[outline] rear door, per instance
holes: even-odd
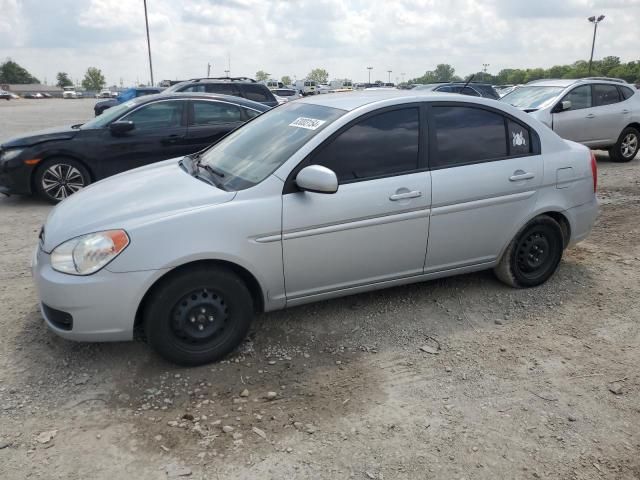
[[[582,85],[573,89],[564,96],[555,107],[552,114],[553,130],[562,138],[586,144],[592,143],[594,122],[597,116],[597,110],[593,104],[591,85]],[[571,109],[562,111],[560,107],[563,101],[571,101]]]
[[[109,128],[105,128],[95,156],[100,160],[100,166],[104,177],[127,170],[174,157],[182,156],[190,152],[186,139],[187,130],[185,100],[159,100],[151,103],[147,103],[120,118],[119,121],[132,121],[135,126],[133,130],[121,135],[113,135]]]
[[[425,266],[425,272],[445,271],[467,266],[493,262],[535,206],[537,191],[542,182],[543,164],[536,135],[524,125],[503,115],[501,111],[478,105],[465,103],[439,102],[429,107],[429,160],[432,178],[432,209],[428,251]]]
[[[429,221],[430,189],[430,175],[422,159],[425,134],[420,129],[420,106],[403,107],[373,113],[357,120],[316,150],[299,168],[309,164],[323,165],[335,172],[339,180],[339,187],[335,195],[285,190],[283,197],[283,250],[287,300],[293,301],[299,298],[420,274],[423,270]]]
[[[625,99],[621,95],[616,85],[606,84],[594,84],[592,89],[595,117],[591,120],[592,126],[592,139],[597,144],[607,145],[615,143],[630,117],[629,111],[621,102]]]
[[[248,119],[247,116],[239,106],[228,102],[209,100],[191,100],[189,103],[189,108],[187,136],[187,143],[193,152],[198,151],[218,142],[226,134],[241,125]]]

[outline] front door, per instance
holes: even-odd
[[[428,252],[425,267],[426,272],[446,271],[468,266],[485,264],[494,261],[533,209],[543,173],[543,162],[533,138],[533,132],[513,119],[504,117],[500,112],[483,107],[448,103],[432,105],[429,116],[430,136],[430,164],[432,175],[432,208]]]
[[[552,120],[553,130],[562,138],[585,144],[593,143],[593,131],[594,125],[597,120],[598,110],[593,103],[591,85],[583,85],[575,88],[565,95],[555,107],[552,114]],[[562,111],[560,103],[564,101],[570,101],[571,105],[570,109]]]
[[[421,274],[426,252],[431,192],[430,173],[423,169],[420,128],[420,107],[413,106],[370,114],[343,129],[341,133],[317,149],[303,164],[319,164],[331,169],[337,174],[339,181],[338,193],[328,194],[294,191],[283,195],[283,224],[282,231],[286,292],[288,301],[312,295]]]
[[[166,101],[162,100],[146,104],[119,119],[121,121],[132,121],[136,128],[122,135],[115,135],[106,127],[103,132],[103,141],[100,145],[100,152],[96,152],[96,157],[100,159],[101,176],[108,176],[155,162],[185,155],[190,152],[185,142],[187,129],[186,124],[185,100],[174,100]]]

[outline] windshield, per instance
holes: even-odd
[[[89,129],[100,128],[104,127],[123,114],[136,104],[133,102],[126,102],[113,107],[107,109],[103,113],[91,120],[81,125],[80,129]]]
[[[566,87],[548,86],[522,86],[503,96],[500,100],[522,109],[538,109],[551,100],[555,99]]]
[[[220,173],[220,186],[228,190],[242,190],[258,184],[270,175],[301,147],[330,124],[347,112],[346,111],[322,106],[302,103],[287,103],[261,115],[229,135],[202,155],[201,162],[211,167]]]

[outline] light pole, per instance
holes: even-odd
[[[149,27],[148,22],[147,5],[146,0],[143,0],[144,6],[145,19],[146,29],[147,40],[148,50],[149,61],[150,73],[151,84],[153,87],[154,83],[152,63],[152,58],[150,44]]]
[[[405,75],[407,74],[403,72],[402,74],[401,72],[402,80],[403,85],[405,81]]]
[[[392,83],[390,82],[390,78],[392,71],[393,70],[387,70],[388,76],[388,83]]]
[[[485,77],[484,80],[486,81],[487,68],[491,65],[487,63],[483,63],[483,77]]]
[[[226,69],[228,70],[224,70],[225,73],[228,78],[229,76],[230,70]]]
[[[207,78],[209,78],[210,77],[211,65],[209,62],[207,65]]]
[[[371,70],[374,68],[370,66],[367,67],[368,71],[368,83],[370,86],[371,82]]]
[[[588,74],[590,77],[592,69],[592,65],[596,36],[598,23],[605,19],[605,15],[599,15],[598,17],[592,16],[588,18],[588,21],[594,24],[594,30],[592,44],[591,54],[589,63]]]

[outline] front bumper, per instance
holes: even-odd
[[[116,273],[103,269],[93,275],[85,276],[77,276],[65,274],[53,270],[50,263],[50,256],[37,247],[32,260],[32,273],[36,286],[42,314],[47,325],[50,329],[63,338],[80,341],[118,341],[131,340],[133,336],[133,328],[138,307],[145,293],[162,271],[151,271]],[[61,325],[59,319],[60,311],[71,316],[71,325]]]
[[[9,194],[28,194],[32,193],[31,182],[31,178],[33,167],[25,165],[22,161],[15,161],[18,159],[12,159],[12,160],[0,163],[0,193]]]

